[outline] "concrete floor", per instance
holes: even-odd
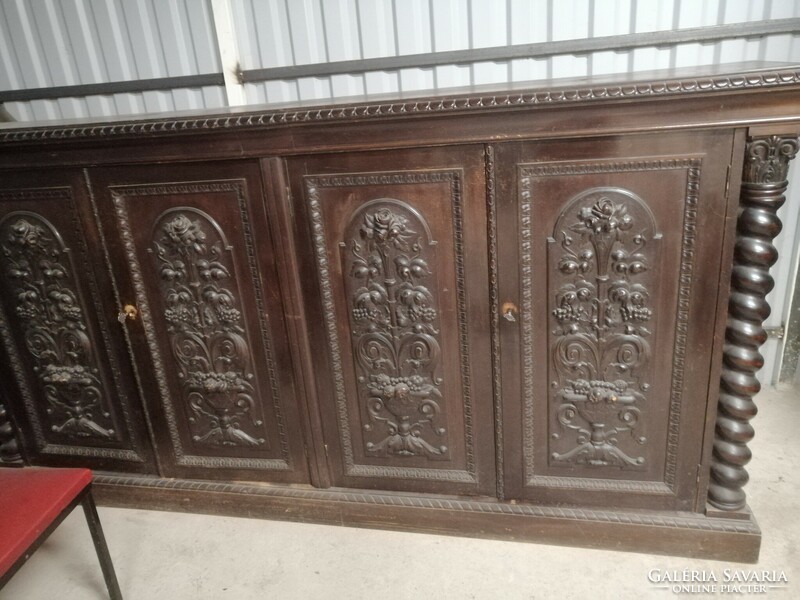
[[[126,600],[233,599],[288,599],[328,598],[457,599],[610,598],[665,598],[671,596],[699,596],[659,589],[647,580],[649,570],[706,570],[722,580],[725,569],[754,569],[747,565],[658,556],[337,527],[100,507],[100,514]],[[759,570],[784,571],[789,583],[782,589],[772,589],[759,596],[790,599],[800,597],[800,560],[797,553],[800,536],[800,391],[789,387],[761,392],[750,473],[749,502],[764,532]],[[72,514],[0,593],[1,600],[90,600],[106,598],[104,584],[81,510]]]

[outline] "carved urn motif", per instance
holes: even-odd
[[[552,433],[550,459],[554,465],[575,463],[599,467],[637,468],[645,465],[645,460],[635,449],[648,441],[641,431],[641,408],[645,405],[650,385],[647,380],[650,360],[649,323],[654,316],[649,306],[649,291],[645,278],[653,261],[653,251],[648,248],[656,237],[652,215],[642,200],[627,191],[614,188],[594,188],[581,194],[568,204],[557,223],[554,240],[560,242],[561,251],[556,263],[560,284],[556,291],[552,320],[554,324],[553,359],[556,377],[552,382],[552,400],[555,419],[561,430]],[[563,430],[575,432],[574,445],[567,444]]]
[[[361,395],[366,409],[365,448],[369,455],[382,456],[390,455],[433,458],[447,454],[446,428],[439,422],[442,410],[443,395],[440,388],[443,383],[437,374],[440,356],[438,309],[432,289],[424,280],[436,277],[432,269],[435,242],[426,238],[428,229],[421,216],[410,206],[398,200],[380,199],[362,207],[353,217],[351,229],[355,234],[345,245],[348,249],[345,267],[350,294],[352,327]]]

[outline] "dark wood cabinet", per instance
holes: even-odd
[[[121,300],[137,307],[140,314],[128,324],[145,395],[154,414],[154,434],[165,475],[267,481],[308,482],[302,432],[280,296],[273,237],[265,214],[260,169],[256,160],[230,163],[91,169],[90,174],[112,262],[116,266]]]
[[[425,99],[371,99],[339,106],[293,106],[218,115],[166,117],[114,123],[0,127],[0,451],[0,462],[19,450],[28,463],[95,467],[97,495],[107,503],[432,531],[752,561],[757,559],[761,533],[746,506],[744,490],[764,331],[770,279],[788,166],[798,149],[800,69],[749,65],[733,72],[671,72],[619,79],[553,83],[535,90],[468,90]]]

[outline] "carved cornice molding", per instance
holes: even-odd
[[[12,129],[0,133],[0,142],[5,143],[68,139],[137,137],[159,135],[171,135],[221,129],[259,129],[281,127],[293,124],[356,121],[412,115],[444,114],[530,106],[571,104],[598,101],[674,96],[780,87],[800,84],[800,69],[752,72],[704,77],[680,78],[669,78],[646,81],[584,87],[566,87],[534,91],[479,95],[458,95],[424,99],[361,103],[357,104],[271,110],[243,114],[181,118],[170,118],[100,124]]]

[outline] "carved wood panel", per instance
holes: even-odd
[[[266,434],[261,406],[255,402],[256,389],[252,383],[254,372],[250,343],[242,326],[241,304],[239,298],[238,282],[234,278],[230,246],[219,224],[205,212],[189,207],[180,207],[166,210],[155,221],[151,246],[146,250],[153,256],[158,274],[170,346],[179,374],[182,402],[190,408],[188,420],[192,442],[202,446],[267,446]]]
[[[131,379],[117,339],[102,316],[107,310],[100,298],[94,267],[90,264],[85,226],[78,203],[83,183],[80,172],[67,176],[56,173],[36,177],[43,185],[59,183],[53,187],[7,189],[0,191],[0,334],[13,380],[5,383],[9,398],[22,400],[12,403],[18,419],[29,431],[27,453],[32,461],[45,464],[71,464],[136,471],[153,470],[148,441],[143,431],[142,416],[131,387]],[[5,178],[4,184],[29,183],[31,178],[19,173]]]
[[[39,213],[28,211],[12,211],[0,221],[0,248],[6,281],[9,285],[11,314],[20,322],[26,349],[32,358],[38,384],[45,396],[48,427],[53,433],[76,439],[118,440],[118,433],[107,404],[109,399],[98,376],[99,370],[85,319],[85,306],[78,296],[76,274],[69,250],[53,225]]]
[[[344,249],[345,286],[350,308],[350,325],[354,339],[354,351],[360,400],[367,413],[364,423],[365,453],[372,456],[421,456],[432,460],[449,458],[446,406],[442,396],[440,310],[437,299],[438,275],[431,267],[436,264],[436,246],[425,218],[404,201],[385,198],[370,201],[354,213],[340,247]]]
[[[725,187],[725,153],[731,137],[721,134],[691,140],[679,135],[627,141],[621,149],[615,141],[589,143],[522,145],[501,150],[501,156],[512,163],[503,170],[515,183],[503,182],[518,198],[519,292],[520,296],[519,363],[505,370],[507,382],[519,377],[520,396],[506,399],[506,413],[521,415],[521,424],[510,440],[521,445],[520,473],[508,477],[518,496],[544,501],[589,503],[611,497],[627,506],[693,507],[695,469],[700,460],[700,444],[686,432],[704,420],[711,349],[704,345],[703,334],[711,335],[716,298],[689,305],[718,274],[719,251],[707,240],[698,240],[697,229],[705,223],[712,206],[725,211],[725,200],[716,191]],[[573,156],[579,160],[547,161],[548,155]],[[533,153],[540,161],[525,160]]]
[[[183,181],[165,181],[158,168],[137,168],[101,171],[92,174],[107,200],[99,206],[119,243],[111,245],[115,261],[126,266],[131,278],[122,281],[122,293],[138,306],[142,322],[128,324],[132,336],[141,336],[143,343],[136,355],[141,369],[152,369],[154,380],[145,384],[162,418],[155,424],[156,436],[169,451],[162,456],[166,470],[177,474],[289,481],[308,481],[301,429],[280,299],[271,235],[261,199],[262,190],[256,162],[237,165],[190,167],[172,170],[170,178],[183,174]]]
[[[652,213],[642,198],[622,188],[598,187],[581,192],[565,206],[548,241],[550,337],[551,367],[551,419],[558,421],[549,438],[549,465],[554,466],[588,465],[594,467],[615,467],[625,470],[643,469],[647,460],[641,447],[647,444],[647,417],[652,378],[652,334],[657,328],[657,315],[653,311],[650,295],[655,292],[652,274],[660,269],[659,240]]]
[[[368,171],[389,158],[379,154],[326,157],[289,163],[296,194],[304,199],[314,258],[313,271],[319,282],[321,319],[310,313],[312,329],[325,332],[319,341],[327,351],[328,373],[319,372],[317,389],[334,391],[319,396],[335,484],[431,491],[494,492],[490,364],[480,358],[487,341],[485,313],[476,318],[477,305],[487,306],[485,253],[471,259],[466,244],[485,244],[485,216],[478,200],[485,193],[480,149],[473,149],[465,160],[460,152],[430,151],[430,162],[409,152],[391,156],[394,171]],[[402,168],[408,164],[428,164],[431,168]],[[476,342],[476,332],[482,325],[485,334]],[[457,168],[433,168],[439,164]]]

